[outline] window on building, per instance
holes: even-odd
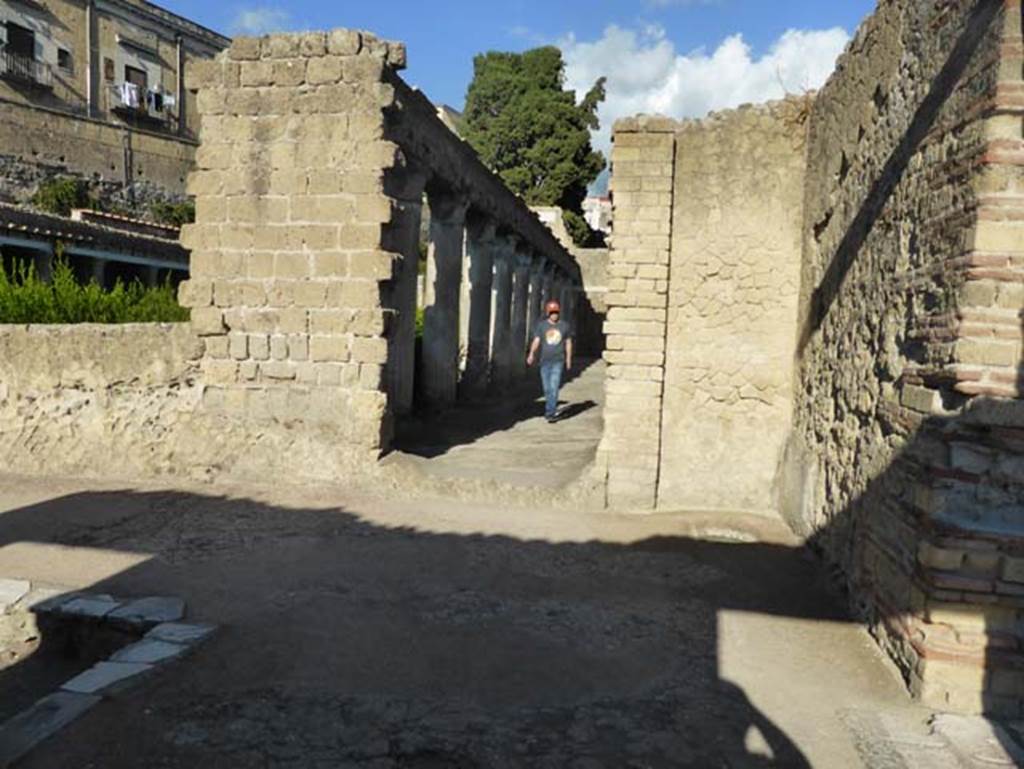
[[[59,67],[64,70],[70,72],[72,69],[72,57],[70,51],[62,48],[58,48],[57,62]]]
[[[103,61],[104,67],[104,79],[109,82],[113,82],[115,79],[115,63],[113,59],[106,56]]]
[[[125,82],[131,83],[137,86],[143,92],[148,88],[148,76],[145,70],[126,65],[125,68]]]
[[[7,34],[7,43],[5,49],[7,53],[24,58],[31,59],[35,59],[35,35],[33,31],[9,21],[6,22]]]

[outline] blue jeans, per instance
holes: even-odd
[[[564,361],[560,359],[540,363],[540,372],[545,398],[545,416],[549,418],[555,416],[558,402],[558,396],[564,370]]]

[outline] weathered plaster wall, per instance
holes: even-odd
[[[230,397],[203,384],[200,364],[205,344],[184,324],[134,324],[130,325],[0,326],[0,467],[9,472],[131,479],[178,476],[196,479],[231,478],[267,483],[270,471],[295,479],[337,482],[372,482],[369,476],[350,480],[351,460],[338,446],[338,432],[331,426],[295,418],[295,396],[302,400],[304,393],[268,398],[266,411],[246,420]],[[222,408],[208,408],[210,398],[217,399]]]
[[[200,349],[186,324],[136,324],[117,326],[0,326],[0,466],[9,471],[36,474],[43,472],[117,476],[190,474],[199,469],[175,460],[174,439],[189,436],[187,424],[201,394],[195,362]],[[196,434],[196,443],[205,439]]]
[[[782,449],[791,425],[793,358],[799,288],[807,100],[796,99],[757,107],[748,107],[681,124],[676,134],[675,185],[660,460],[663,469],[658,488],[659,508],[713,509],[774,512],[772,488]]]
[[[923,701],[940,708],[1020,714],[1024,677],[1020,672],[1024,500],[1019,382],[1024,236],[1020,181],[1022,63],[1019,0],[998,1],[884,2],[859,32],[816,101],[810,120],[801,314],[800,379],[794,433],[783,465],[781,510],[795,527],[806,532],[844,569],[853,600]]]

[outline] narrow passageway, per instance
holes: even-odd
[[[406,419],[400,424],[395,444],[397,450],[384,461],[392,465],[413,465],[430,477],[490,481],[506,485],[550,489],[562,488],[576,481],[593,460],[601,435],[603,422],[604,362],[581,360],[563,388],[560,399],[563,417],[552,425],[543,419],[543,400],[538,377],[534,370],[518,385],[502,395],[475,403],[464,404],[435,416]]]

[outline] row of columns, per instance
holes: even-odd
[[[393,282],[391,303],[398,311],[389,354],[389,392],[393,409],[399,414],[408,412],[413,406],[414,377],[419,377],[421,394],[429,407],[443,408],[454,404],[459,396],[476,397],[489,390],[500,390],[526,373],[526,358],[530,335],[543,310],[543,304],[554,297],[563,305],[563,318],[572,323],[576,291],[571,278],[553,262],[513,236],[501,233],[495,224],[473,214],[465,200],[455,196],[428,192],[430,219],[420,370],[412,371],[415,336],[416,260],[406,257]],[[389,230],[406,245],[395,250],[411,257],[417,252],[411,245],[420,215],[419,206],[412,200],[396,208]]]

